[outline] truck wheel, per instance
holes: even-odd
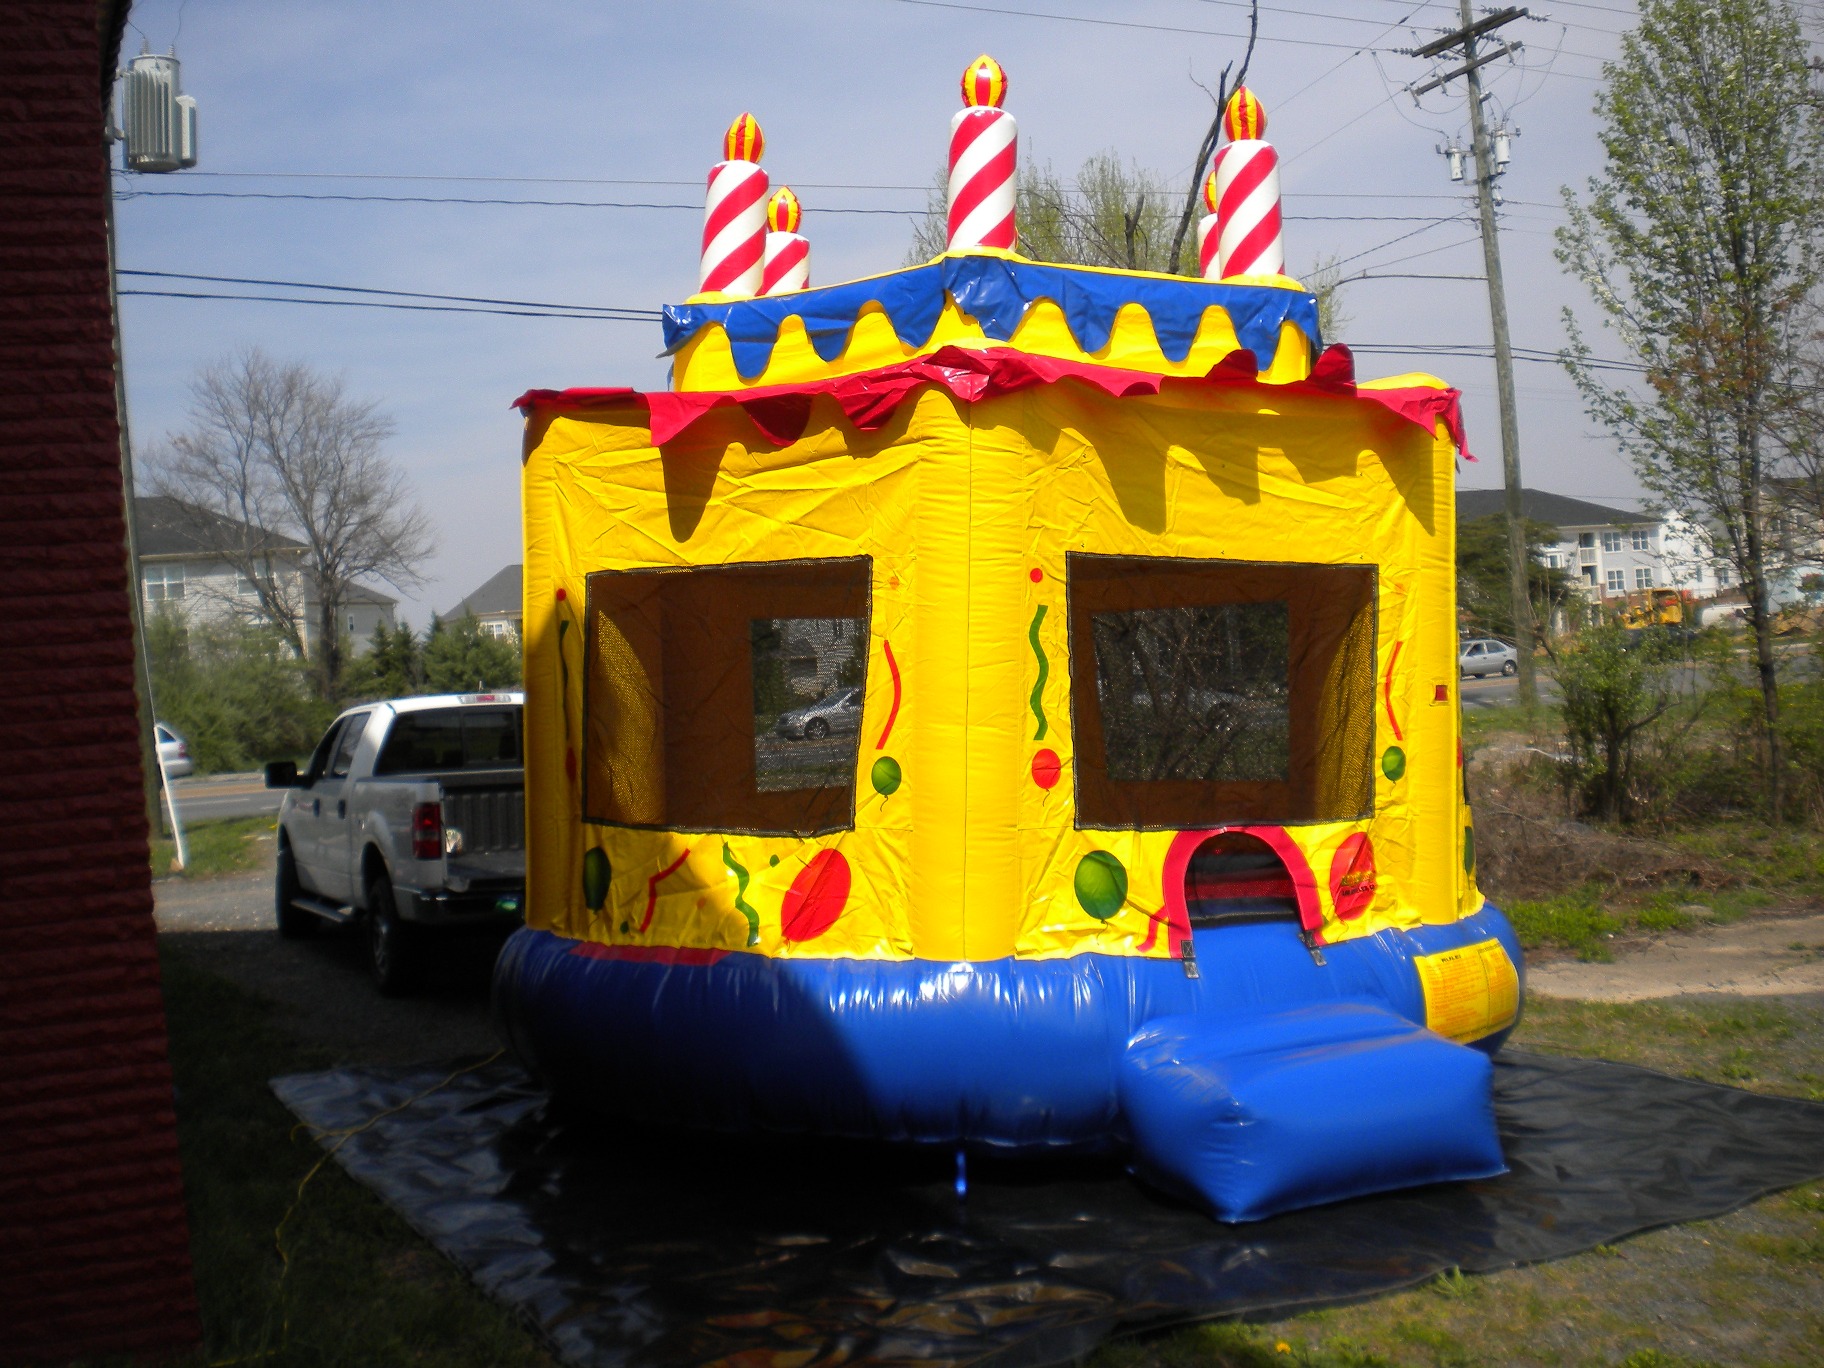
[[[1504,663],[1502,669],[1503,676],[1509,677],[1514,676],[1517,672],[1517,663],[1511,660]]]
[[[371,974],[378,989],[384,996],[400,996],[409,991],[414,978],[415,957],[410,928],[398,915],[390,878],[383,870],[372,875],[366,887],[367,910],[364,919]]]
[[[278,932],[283,939],[300,940],[315,935],[320,919],[313,914],[297,907],[294,902],[300,891],[295,860],[288,841],[281,834],[276,859],[275,888],[275,915]]]

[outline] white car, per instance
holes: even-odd
[[[1492,672],[1511,677],[1517,673],[1517,653],[1512,646],[1495,639],[1467,639],[1460,643],[1459,658],[1459,673],[1480,678]]]
[[[189,757],[186,742],[173,730],[164,723],[155,723],[155,736],[160,764],[164,774],[174,779],[191,775],[195,766]]]

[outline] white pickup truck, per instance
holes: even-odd
[[[266,786],[287,789],[279,810],[275,898],[278,931],[288,939],[309,936],[326,923],[359,922],[365,930],[372,973],[382,993],[395,995],[410,988],[420,959],[423,934],[435,928],[515,925],[522,918],[525,887],[523,697],[522,692],[432,696],[369,704],[349,709],[332,723],[302,774],[291,761],[266,766]]]

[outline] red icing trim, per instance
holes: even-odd
[[[616,961],[637,961],[684,965],[705,965],[714,964],[732,952],[725,949],[688,947],[613,945],[591,942],[582,942],[570,948],[571,955],[587,958]]]
[[[1259,384],[1251,352],[1233,352],[1200,377],[1175,377],[1028,354],[1004,348],[970,350],[948,345],[933,354],[870,371],[799,384],[726,391],[642,393],[625,387],[527,391],[512,404],[525,412],[540,408],[590,410],[640,406],[647,410],[653,444],[664,446],[719,406],[739,406],[774,445],[783,446],[799,439],[808,426],[813,398],[827,396],[854,427],[865,432],[879,429],[924,384],[939,384],[960,400],[976,402],[1067,379],[1088,384],[1115,398],[1158,394],[1168,386]],[[1272,393],[1320,393],[1374,402],[1432,434],[1442,421],[1459,451],[1467,458],[1458,390],[1419,388],[1368,390],[1355,386],[1353,358],[1346,347],[1336,343],[1319,357],[1308,380],[1267,387]]]

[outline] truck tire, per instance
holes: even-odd
[[[399,917],[389,876],[382,868],[371,876],[365,890],[366,911],[363,919],[371,974],[378,990],[385,996],[401,996],[409,992],[415,980],[416,948],[411,927]]]
[[[281,937],[288,940],[301,940],[314,936],[321,920],[313,914],[297,907],[294,901],[300,892],[295,860],[288,841],[281,832],[278,845],[275,876],[275,917],[278,931]]]

